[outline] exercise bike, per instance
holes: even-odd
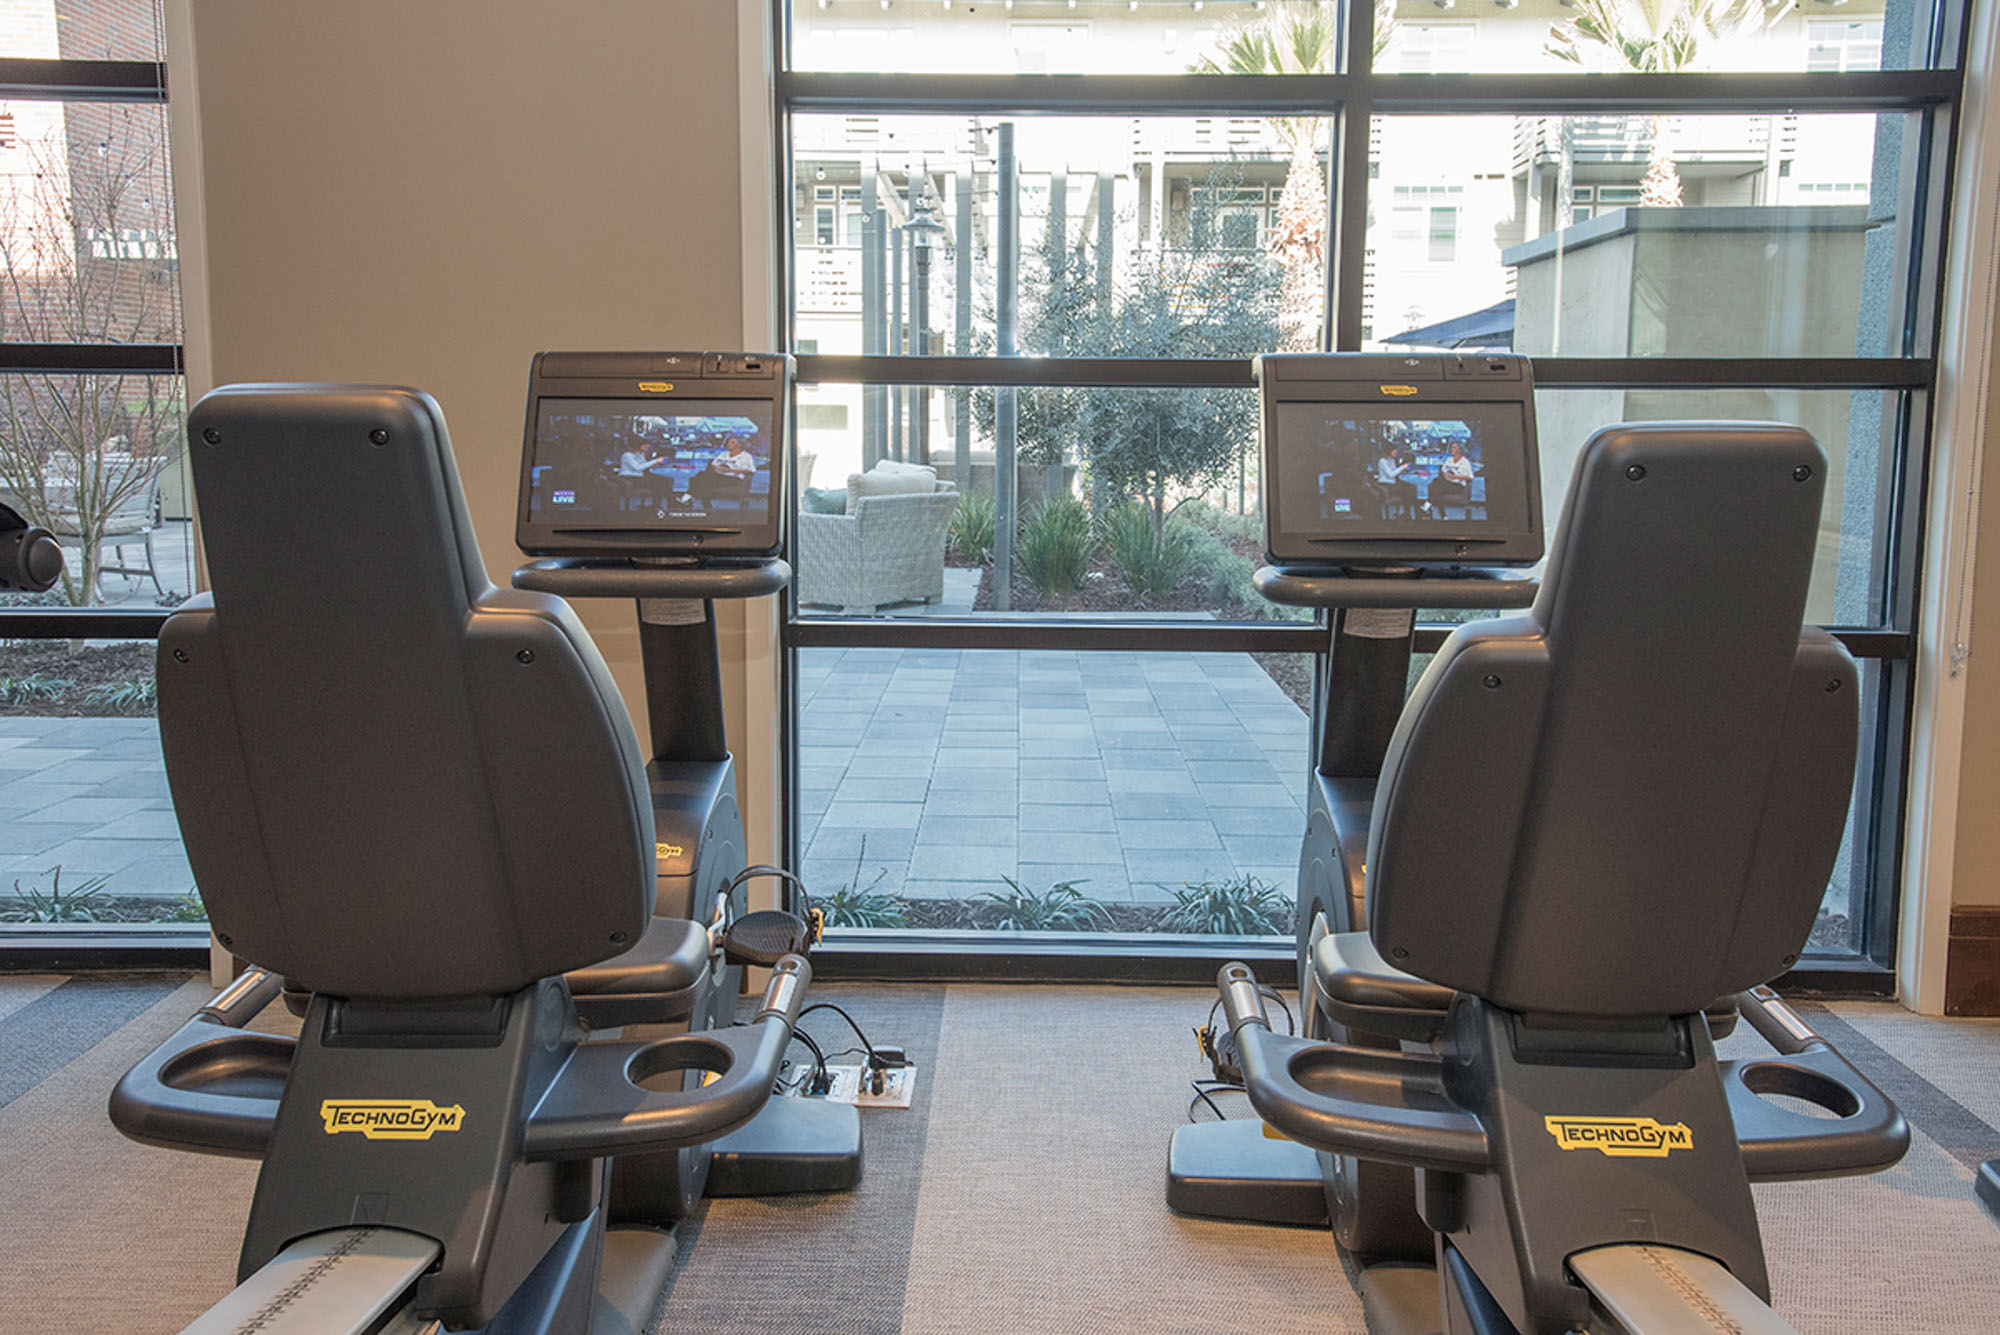
[[[1824,457],[1803,431],[1757,424],[1654,424],[1601,431],[1582,453],[1543,587],[1528,615],[1457,630],[1420,683],[1386,753],[1366,839],[1366,933],[1325,934],[1312,949],[1313,1008],[1341,1029],[1395,1040],[1371,1047],[1274,1035],[1248,968],[1224,968],[1221,1001],[1250,1100],[1266,1124],[1322,1158],[1330,1192],[1343,1180],[1336,1155],[1413,1170],[1408,1197],[1391,1180],[1344,1177],[1365,1233],[1376,1210],[1414,1216],[1429,1235],[1433,1265],[1375,1264],[1359,1280],[1372,1329],[1498,1332],[1692,1328],[1789,1329],[1773,1315],[1749,1182],[1877,1171],[1901,1158],[1909,1133],[1896,1109],[1761,984],[1797,959],[1837,849],[1854,762],[1856,671],[1836,641],[1800,626],[1817,527]],[[1718,1063],[1710,1040],[1715,997],[1735,992],[1735,1007],[1778,1052],[1774,1058]],[[1832,1116],[1821,1119],[1783,1109],[1765,1095],[1803,1099]]]
[[[113,1122],[141,1142],[263,1160],[239,1266],[240,1288],[190,1330],[353,1331],[622,1332],[646,1327],[676,1257],[671,1220],[687,1205],[700,1147],[752,1124],[769,1105],[810,976],[804,923],[777,912],[696,921],[655,915],[662,884],[653,788],[620,699],[590,638],[559,597],[494,589],[485,578],[436,404],[411,390],[252,385],[216,391],[190,415],[196,484],[204,510],[213,591],[176,610],[160,640],[162,742],[186,846],[219,943],[258,965],[128,1073],[110,1098]],[[710,966],[777,944],[770,982],[750,1024],[728,1025]],[[243,1028],[286,984],[304,1004],[297,1040]],[[815,1164],[826,1178],[859,1171],[858,1129],[850,1156]],[[743,876],[711,868],[733,897]],[[670,1037],[619,1028],[679,1024]]]

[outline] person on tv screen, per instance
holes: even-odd
[[[1441,507],[1448,505],[1465,507],[1470,505],[1471,485],[1477,471],[1462,442],[1454,440],[1450,445],[1449,457],[1442,463],[1438,476],[1429,487],[1428,508],[1434,513]]]
[[[618,476],[628,478],[647,476],[659,457],[650,441],[641,439],[631,441],[619,457]]]
[[[740,501],[747,499],[751,481],[757,469],[757,461],[742,436],[730,436],[726,440],[721,451],[711,459],[706,469],[689,480],[689,490],[705,503],[724,498]]]
[[[1394,446],[1385,441],[1378,449],[1375,465],[1375,479],[1382,498],[1383,517],[1387,518],[1392,510],[1402,507],[1414,510],[1417,500],[1417,492],[1413,483],[1403,480],[1411,467],[1407,452],[1401,446]]]

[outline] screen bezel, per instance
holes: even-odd
[[[707,374],[707,354],[699,362],[654,376],[629,374],[634,354],[603,354],[623,374],[544,376],[542,353],[531,370],[517,503],[517,544],[525,554],[537,556],[686,556],[769,557],[781,551],[789,494],[791,431],[789,358],[760,357],[770,371],[767,375]],[[751,512],[733,511],[684,516],[670,527],[624,528],[608,525],[568,525],[548,523],[547,510],[530,510],[538,434],[544,401],[585,400],[601,403],[631,404],[634,415],[674,416],[677,404],[726,405],[763,403],[770,411],[771,437],[766,511],[755,523],[744,522]],[[589,369],[587,354],[560,354],[567,369]]]
[[[1396,388],[1412,392],[1391,402],[1382,399],[1382,376],[1375,374],[1353,380],[1280,378],[1262,374],[1261,442],[1267,559],[1274,564],[1300,566],[1527,566],[1539,561],[1544,554],[1543,513],[1532,387],[1523,361],[1523,379],[1507,382],[1414,379]],[[1405,420],[1448,420],[1466,408],[1511,408],[1520,413],[1522,522],[1518,525],[1446,520],[1426,521],[1450,527],[1424,537],[1396,535],[1337,536],[1318,528],[1285,528],[1287,480],[1275,457],[1278,411],[1287,406],[1360,409],[1368,415]],[[1485,446],[1489,469],[1495,461],[1491,444]]]

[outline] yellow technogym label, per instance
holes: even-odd
[[[1404,397],[1415,396],[1419,392],[1416,387],[1407,385],[1380,385],[1380,392],[1387,396]]]
[[[674,385],[669,382],[639,382],[638,387],[641,391],[653,393],[671,393],[674,389]]]
[[[664,842],[656,842],[656,859],[667,859],[679,857],[684,851],[683,846]]]
[[[1547,1116],[1544,1124],[1563,1150],[1597,1150],[1609,1157],[1665,1157],[1674,1150],[1692,1149],[1692,1133],[1685,1124],[1662,1124],[1651,1118],[1613,1117],[1569,1117]]]
[[[320,1111],[328,1135],[357,1131],[370,1140],[428,1140],[438,1132],[455,1132],[461,1129],[464,1116],[463,1106],[441,1107],[428,1100],[350,1100],[323,1100]]]

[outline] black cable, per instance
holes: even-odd
[[[869,1063],[872,1068],[877,1062],[876,1053],[871,1041],[850,1014],[837,1004],[829,1002],[823,1002],[810,1005],[800,1012],[799,1020],[817,1011],[828,1010],[840,1015],[860,1040],[867,1053]]]
[[[1190,1081],[1194,1094],[1188,1103],[1187,1115],[1190,1122],[1195,1122],[1194,1109],[1197,1102],[1206,1104],[1216,1115],[1216,1120],[1229,1120],[1228,1116],[1212,1098],[1212,1092],[1248,1093],[1243,1086],[1228,1082],[1211,1080],[1203,1081]]]
[[[792,1041],[803,1043],[814,1055],[816,1063],[813,1083],[817,1085],[822,1081],[830,1078],[827,1074],[827,1058],[820,1046],[806,1033],[794,1027],[792,1034]]]
[[[1298,1032],[1298,1024],[1290,1007],[1278,990],[1266,984],[1259,983],[1257,989],[1259,994],[1277,1002],[1286,1017],[1288,1025],[1287,1036],[1296,1036]]]

